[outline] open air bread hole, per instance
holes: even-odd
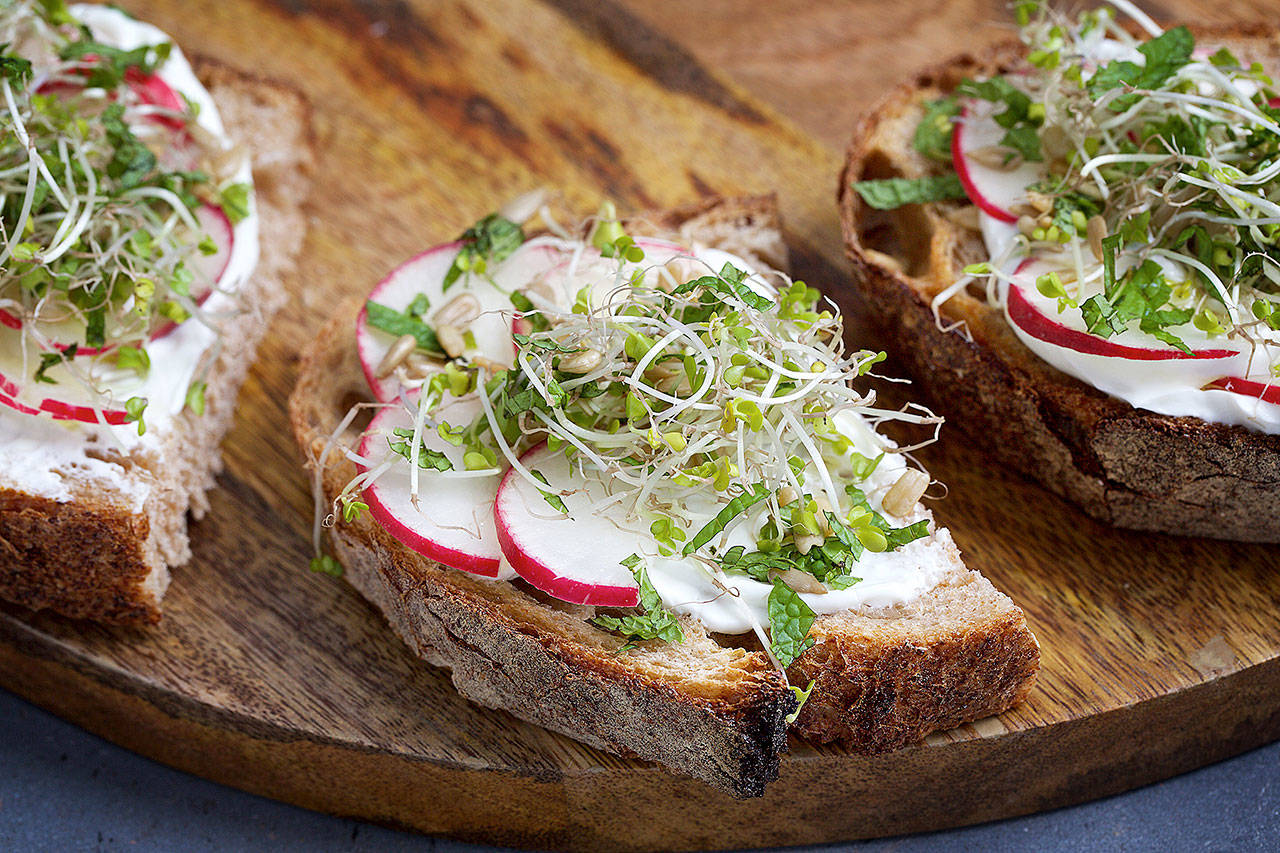
[[[898,260],[907,275],[917,277],[926,274],[929,269],[929,249],[932,231],[932,226],[922,206],[912,204],[892,210],[878,210],[866,207],[860,220],[860,235],[863,246]],[[861,180],[878,180],[905,176],[884,152],[874,151],[865,160]]]
[[[353,441],[363,434],[377,411],[376,406],[368,405],[376,402],[368,392],[353,388],[348,390],[341,399],[340,406],[340,411],[349,411],[356,407],[361,406],[350,425],[344,433],[344,439]]]
[[[709,633],[709,637],[722,648],[732,648],[752,652],[763,652],[763,646],[756,634],[750,632],[743,634],[733,634]]]

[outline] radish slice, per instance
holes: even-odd
[[[128,422],[128,416],[125,410],[107,407],[97,407],[79,402],[71,402],[55,397],[47,397],[39,401],[38,406],[33,406],[19,399],[21,389],[15,382],[0,374],[0,403],[8,407],[27,415],[48,415],[56,420],[66,420],[93,423],[105,422],[112,425],[122,425]]]
[[[557,264],[563,257],[561,249],[548,240],[533,240],[523,245],[486,276],[473,275],[465,285],[462,278],[445,293],[441,287],[461,244],[457,242],[437,246],[422,253],[393,270],[369,295],[370,300],[402,312],[420,294],[427,297],[431,307],[425,321],[433,327],[435,314],[463,293],[471,293],[479,302],[481,315],[468,325],[481,355],[497,363],[511,365],[515,355],[512,333],[513,308],[509,295]],[[394,400],[401,391],[395,376],[377,379],[376,370],[395,340],[394,336],[368,325],[366,310],[362,310],[357,320],[357,345],[363,369],[374,396],[384,402]]]
[[[185,117],[181,114],[185,112],[185,106],[180,96],[165,80],[156,74],[146,74],[136,67],[132,67],[126,70],[125,78],[128,86],[139,98],[143,103],[180,115],[154,114],[146,116],[149,120],[178,131],[184,130],[186,125]]]
[[[451,567],[487,577],[498,577],[500,555],[492,509],[501,478],[501,474],[473,477],[451,477],[430,469],[419,470],[419,493],[416,507],[412,500],[409,462],[389,449],[389,442],[395,428],[413,430],[413,415],[401,405],[394,404],[382,410],[371,422],[360,447],[360,454],[372,467],[388,459],[394,464],[363,491],[373,517],[396,539],[416,552]],[[444,403],[432,413],[432,420],[457,426],[471,422],[482,410],[474,397]],[[463,458],[464,449],[445,442],[432,427],[425,428],[423,438],[426,446],[447,456],[457,471],[464,471]],[[369,468],[361,464],[362,473]]]
[[[1010,323],[1030,337],[1076,352],[1134,360],[1151,361],[1183,359],[1226,359],[1238,356],[1239,351],[1224,349],[1194,349],[1189,353],[1170,346],[1147,334],[1130,330],[1121,333],[1126,339],[1151,342],[1151,346],[1137,346],[1106,339],[1090,333],[1083,328],[1083,319],[1077,314],[1070,315],[1071,321],[1079,323],[1080,328],[1073,328],[1053,318],[1058,315],[1056,300],[1041,294],[1034,284],[1037,277],[1050,270],[1048,265],[1034,258],[1027,258],[1016,270],[1010,283],[1006,303],[1006,312]]]
[[[203,304],[221,280],[229,264],[234,244],[234,229],[223,209],[203,204],[194,212],[202,233],[208,235],[218,247],[212,256],[197,252],[190,261],[195,281],[191,295],[197,304]],[[65,351],[72,345],[63,341],[73,340],[84,334],[83,323],[79,321],[68,321],[57,324],[39,324],[42,332],[49,340],[45,349]],[[17,330],[23,327],[23,319],[0,308],[0,325]],[[103,347],[90,347],[80,344],[76,350],[75,357],[99,355],[113,348],[115,344],[108,344]],[[155,340],[170,334],[179,325],[167,320],[152,332],[149,340]]]
[[[960,121],[955,124],[952,137],[952,155],[957,174],[970,200],[988,215],[1005,222],[1015,223],[1018,217],[1009,209],[1015,202],[1025,197],[1027,188],[1040,179],[1039,164],[1027,162],[1007,171],[985,165],[968,153],[998,145],[1006,131],[991,118],[996,105],[983,101],[968,101],[961,108]]]
[[[1266,384],[1252,380],[1234,377],[1226,377],[1209,383],[1207,388],[1221,390],[1258,398],[1265,402],[1280,405],[1280,385],[1272,383]]]
[[[177,114],[185,114],[186,107],[178,93],[159,74],[147,74],[135,66],[125,70],[125,83],[142,104]],[[81,92],[85,87],[81,83],[65,79],[50,80],[37,88],[37,92],[42,95]],[[185,115],[150,113],[145,118],[149,121],[177,131],[183,131],[186,127]],[[90,68],[82,67],[68,71],[75,77],[87,78],[90,74]],[[81,60],[89,65],[101,61],[99,56],[87,53]],[[110,100],[115,101],[115,92],[108,94]]]
[[[567,602],[603,606],[630,607],[638,604],[638,587],[630,571],[620,563],[630,555],[654,547],[648,534],[622,530],[615,522],[622,512],[617,503],[601,514],[595,507],[609,496],[605,484],[596,477],[583,477],[572,471],[564,455],[540,445],[521,456],[521,465],[546,477],[550,485],[541,490],[514,469],[508,471],[499,488],[494,509],[499,545],[508,563],[526,581],[546,593]],[[541,492],[571,491],[561,496],[569,512],[566,516],[548,504]]]

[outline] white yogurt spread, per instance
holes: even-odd
[[[937,586],[955,565],[956,549],[947,529],[934,529],[931,535],[894,550],[881,552],[863,551],[853,572],[861,581],[843,590],[832,589],[825,594],[801,593],[801,597],[817,615],[856,610],[878,611],[905,606]],[[720,573],[717,577],[696,560],[661,557],[656,552],[647,556],[648,576],[668,609],[698,618],[710,631],[736,635],[769,624],[767,601],[773,586],[743,575]],[[875,433],[858,413],[845,410],[833,418],[837,429],[852,440],[855,451],[871,458],[887,451],[872,475],[860,485],[873,509],[883,514],[881,500],[908,465],[889,440]],[[766,508],[762,505],[728,528],[716,542],[719,552],[740,545],[754,551],[754,532],[760,525]],[[898,526],[933,518],[919,503],[906,518],[887,517]],[[690,517],[698,510],[690,505]],[[815,470],[806,473],[816,479]]]

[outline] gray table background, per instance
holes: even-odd
[[[477,853],[487,848],[416,835],[314,813],[231,789],[176,771],[112,745],[0,689],[0,851],[106,851],[373,850]],[[1226,761],[1152,786],[1088,804],[982,826],[909,837],[796,850],[918,851],[923,850],[1280,850],[1280,742]]]

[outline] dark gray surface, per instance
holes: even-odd
[[[367,824],[325,816],[250,795],[178,772],[116,747],[0,689],[0,851],[128,850],[132,851],[347,850],[400,850],[476,853],[486,848],[407,834]],[[1280,850],[1280,747],[1279,743],[1147,788],[1081,806],[988,825],[912,837],[799,850],[919,851],[924,850]]]

